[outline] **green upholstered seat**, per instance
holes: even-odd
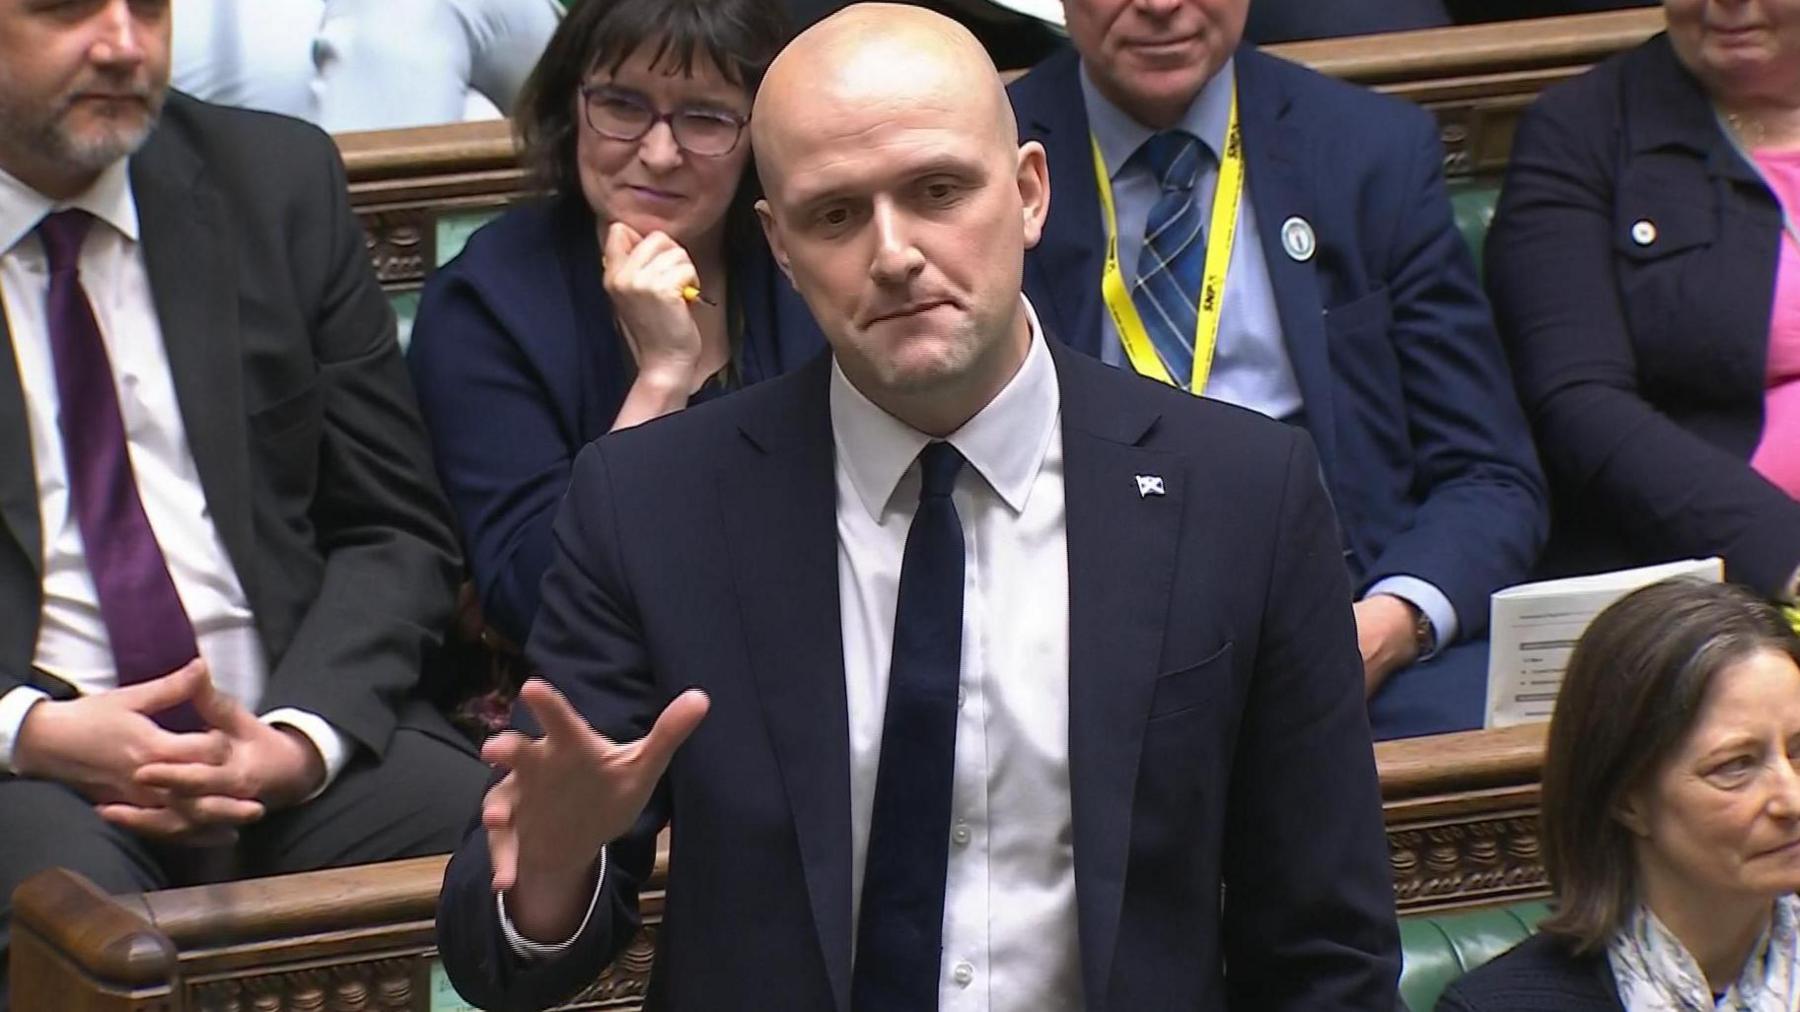
[[[1482,270],[1485,235],[1493,218],[1499,190],[1499,180],[1486,178],[1475,178],[1455,182],[1449,188],[1455,223],[1473,253],[1478,273]]]
[[[448,212],[435,218],[435,261],[432,269],[441,266],[461,251],[469,236],[481,226],[499,214],[502,209],[485,207],[473,210]],[[420,293],[417,289],[389,290],[390,303],[396,315],[398,335],[402,350],[408,346],[419,302]]]
[[[1443,990],[1462,974],[1503,953],[1533,933],[1536,924],[1547,916],[1550,908],[1544,901],[1528,901],[1506,905],[1432,915],[1410,915],[1399,920],[1404,961],[1399,991],[1411,1012],[1430,1012]]]

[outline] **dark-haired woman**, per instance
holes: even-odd
[[[1733,585],[1671,580],[1630,593],[1595,619],[1572,656],[1551,725],[1542,786],[1540,831],[1557,910],[1538,935],[1458,981],[1441,997],[1438,1012],[1519,1012],[1523,1010],[1638,1012],[1793,1012],[1800,1007],[1800,775],[1800,639],[1772,605]]]
[[[753,215],[757,186],[746,130],[752,99],[764,69],[786,39],[779,0],[583,0],[561,24],[527,85],[516,117],[526,159],[550,196],[508,212],[473,235],[461,255],[431,276],[422,298],[409,357],[442,479],[458,516],[485,619],[517,642],[524,642],[538,605],[538,584],[550,556],[550,526],[578,451],[595,438],[792,368],[825,346],[809,313],[774,265]]]

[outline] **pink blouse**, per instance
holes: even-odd
[[[1750,461],[1753,469],[1800,501],[1800,241],[1783,231],[1768,345],[1764,422],[1761,440]],[[1800,222],[1800,150],[1754,152],[1754,157],[1789,217]]]

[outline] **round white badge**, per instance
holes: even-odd
[[[1647,219],[1640,219],[1632,225],[1630,234],[1633,241],[1640,246],[1648,246],[1655,242],[1658,234],[1655,224]]]
[[[1282,225],[1280,234],[1284,250],[1290,258],[1298,262],[1305,262],[1311,259],[1316,251],[1316,237],[1312,226],[1303,217],[1291,216]]]

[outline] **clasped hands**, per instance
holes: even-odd
[[[99,815],[108,822],[144,836],[193,845],[225,844],[235,839],[237,828],[262,818],[267,811],[295,804],[309,796],[325,779],[324,763],[316,748],[297,730],[264,722],[214,686],[204,661],[198,660],[159,678],[69,700],[38,702],[27,712],[14,749],[14,768],[20,775],[63,783],[93,802]],[[156,724],[151,715],[189,701],[209,727],[200,732],[172,732]]]
[[[573,935],[592,896],[595,862],[602,847],[625,834],[641,814],[674,755],[708,713],[708,696],[697,690],[684,691],[668,704],[647,735],[634,742],[618,744],[599,733],[547,682],[536,677],[525,682],[518,699],[536,719],[544,734],[536,739],[516,730],[492,737],[481,750],[485,761],[508,771],[484,798],[482,814],[493,870],[492,888],[507,895],[507,912],[515,927],[528,938],[553,942]]]

